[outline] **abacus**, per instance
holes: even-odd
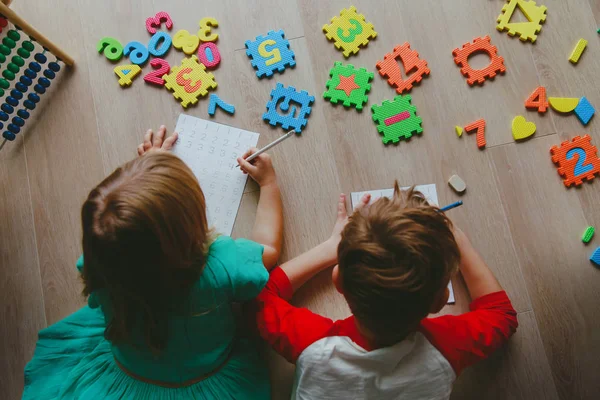
[[[51,85],[52,81],[61,69],[61,64],[68,66],[74,66],[74,60],[56,45],[30,25],[9,8],[10,0],[1,0],[0,5],[0,34],[7,32],[3,36],[0,43],[0,104],[0,129],[3,139],[0,150],[4,147],[7,141],[13,141],[21,131],[38,103]]]

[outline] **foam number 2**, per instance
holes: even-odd
[[[177,49],[182,50],[185,54],[190,55],[194,53],[198,47],[200,40],[198,36],[192,35],[186,30],[180,30],[174,35],[173,40],[173,46]]]
[[[221,60],[220,53],[216,45],[210,41],[199,46],[198,51],[198,58],[201,63],[205,65],[207,69],[215,68],[219,64]]]
[[[198,31],[197,35],[202,42],[215,42],[218,38],[218,34],[211,34],[211,27],[218,27],[218,22],[216,19],[209,17],[205,17],[199,21],[200,30]]]
[[[141,65],[145,63],[148,59],[149,55],[148,50],[142,43],[136,41],[132,41],[125,45],[123,55],[128,56],[133,64]]]
[[[170,66],[168,62],[164,59],[156,58],[151,61],[150,64],[152,68],[157,69],[154,71],[152,71],[144,76],[144,81],[162,86],[163,86],[165,82],[161,77],[168,74],[170,70]]]
[[[202,85],[202,81],[198,78],[192,86],[192,79],[188,77],[193,70],[189,68],[182,68],[177,75],[176,80],[177,84],[183,87],[187,93],[193,93],[200,89]]]
[[[569,160],[574,159],[572,158],[577,157],[577,161],[574,167],[573,175],[576,177],[580,175],[584,174],[594,169],[593,163],[584,164],[586,163],[586,153],[584,149],[580,148],[573,148],[566,153],[566,159]]]
[[[165,55],[171,47],[172,41],[171,37],[167,33],[163,32],[159,32],[154,34],[151,39],[148,45],[148,49],[149,53],[156,57],[161,57]],[[162,42],[159,49],[157,48],[159,43],[162,39]]]
[[[346,43],[350,43],[354,41],[357,35],[361,34],[363,32],[363,28],[359,21],[355,19],[349,19],[350,24],[352,24],[352,28],[343,29],[340,27],[338,27],[337,34],[340,39]],[[343,31],[347,30],[348,32],[347,34]]]
[[[97,50],[99,53],[103,51],[105,56],[108,60],[116,62],[116,61],[120,60],[123,54],[123,47],[121,43],[117,40],[111,37],[104,37],[98,42],[97,46]]]
[[[265,65],[268,66],[272,65],[281,61],[282,59],[280,51],[278,48],[274,48],[271,50],[267,50],[267,46],[272,46],[277,44],[274,40],[268,39],[260,43],[258,47],[258,51],[259,55],[265,59]]]
[[[156,14],[155,17],[150,17],[146,19],[146,25],[147,31],[151,34],[156,34],[156,27],[161,27],[163,21],[168,30],[172,29],[173,23],[168,13],[161,11]]]

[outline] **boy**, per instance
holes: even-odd
[[[412,190],[401,194],[396,181],[394,199],[383,198],[368,207],[369,197],[364,197],[358,210],[348,219],[345,207],[345,197],[341,194],[338,206],[338,218],[332,238],[272,271],[266,287],[257,299],[258,312],[257,319],[261,335],[277,352],[296,365],[296,375],[292,395],[293,399],[357,398],[380,399],[449,399],[454,381],[464,368],[486,357],[508,340],[518,326],[516,314],[506,294],[492,273],[474,249],[462,231],[453,227],[451,221],[435,207],[429,206],[421,194]],[[333,284],[345,298],[353,315],[343,320],[335,321],[289,304],[294,291],[317,273],[337,262],[332,273]],[[425,318],[428,314],[439,312],[446,303],[449,295],[447,285],[459,267],[472,297],[471,311],[462,315]]]

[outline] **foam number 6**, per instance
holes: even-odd
[[[162,78],[165,74],[168,74],[170,70],[170,66],[168,62],[164,59],[156,58],[151,61],[150,64],[152,68],[156,69],[156,71],[152,71],[144,76],[144,81],[162,86],[163,86],[165,82]]]
[[[173,23],[168,13],[161,11],[156,14],[155,17],[150,17],[146,19],[146,25],[147,31],[151,34],[156,34],[156,27],[161,27],[163,21],[168,30],[172,29]]]
[[[128,56],[133,64],[141,65],[145,63],[148,59],[149,55],[148,50],[142,43],[136,41],[132,41],[125,45],[123,55]]]
[[[275,48],[271,50],[267,50],[266,47],[269,46],[276,45],[276,40],[268,39],[260,43],[258,47],[258,52],[261,57],[265,58],[265,66],[269,66],[281,61],[282,59],[279,48]]]
[[[151,40],[149,41],[148,48],[149,53],[156,57],[161,57],[165,55],[171,47],[172,41],[171,37],[167,33],[163,32],[158,32],[152,36]],[[158,44],[162,41],[159,49],[157,49]]]
[[[349,19],[349,22],[354,26],[351,28],[342,29],[341,27],[338,27],[337,34],[339,38],[343,41],[347,43],[353,42],[355,39],[355,37],[363,32],[363,28],[361,24],[358,20],[354,19]],[[347,30],[348,32],[347,34],[343,31]]]
[[[111,37],[104,37],[98,42],[97,46],[97,50],[99,53],[103,51],[105,56],[108,60],[116,62],[116,61],[120,60],[123,54],[123,47],[121,43],[117,40]]]
[[[211,27],[218,27],[218,22],[216,19],[209,17],[205,17],[199,21],[200,30],[198,31],[197,35],[202,42],[212,42],[218,40],[218,34],[214,34],[210,35],[211,31]]]
[[[205,65],[207,69],[213,68],[217,66],[221,60],[220,53],[216,45],[211,42],[203,43],[198,49],[198,58],[201,63]]]
[[[188,68],[182,68],[179,72],[176,77],[176,83],[182,86],[187,93],[193,93],[200,89],[202,85],[201,79],[197,79],[195,85],[191,86],[192,80],[188,75],[193,71],[192,68],[186,67]],[[185,77],[186,74],[189,77]]]
[[[573,148],[566,153],[566,159],[569,160],[574,159],[572,158],[577,157],[577,161],[574,167],[573,175],[576,177],[580,175],[584,174],[594,169],[594,167],[592,163],[585,164],[587,155],[584,149],[580,148]]]
[[[198,47],[200,40],[198,36],[192,35],[186,30],[180,30],[174,35],[173,40],[173,46],[177,49],[182,50],[185,54],[189,55],[194,53]]]
[[[123,65],[121,66],[114,67],[114,71],[119,78],[118,84],[124,87],[132,85],[132,80],[141,72],[141,68],[137,65]]]

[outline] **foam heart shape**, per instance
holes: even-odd
[[[533,122],[529,122],[522,116],[518,116],[513,119],[512,126],[512,130],[513,136],[515,140],[522,140],[527,138],[534,134],[536,130],[536,126]]]

